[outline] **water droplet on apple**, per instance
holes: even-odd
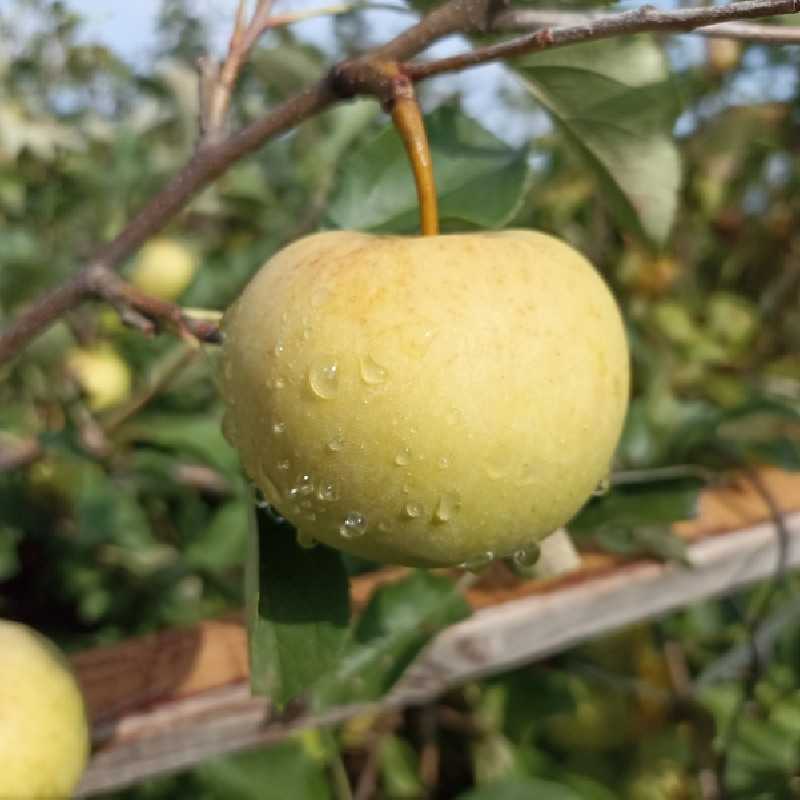
[[[281,390],[281,389],[285,388],[285,380],[280,377],[275,377],[272,382],[272,387],[277,390]]]
[[[406,502],[403,508],[404,514],[409,518],[416,518],[422,515],[424,508],[422,504],[414,502]]]
[[[335,453],[340,452],[343,448],[344,444],[344,440],[341,435],[337,435],[331,439],[326,443],[326,447],[330,452]]]
[[[337,394],[339,386],[339,374],[338,365],[335,360],[323,360],[311,366],[308,373],[308,382],[311,389],[316,396],[322,399],[331,399]]]
[[[276,421],[272,426],[272,430],[275,435],[280,435],[284,433],[286,429],[285,423],[280,421]]]
[[[274,352],[275,356],[279,357],[283,354],[285,349],[284,344],[279,339],[274,346]]]
[[[492,480],[499,480],[505,477],[508,473],[508,469],[507,465],[500,464],[499,462],[493,462],[486,465],[486,473],[488,478]]]
[[[370,354],[360,359],[360,374],[364,383],[371,385],[377,385],[385,382],[388,374],[386,368],[377,362]]]
[[[611,488],[611,480],[610,476],[606,476],[598,483],[592,494],[593,496],[597,497],[607,495]]]
[[[495,555],[493,551],[487,551],[466,561],[460,566],[471,572],[479,572],[490,564],[495,559]]]
[[[539,545],[534,543],[518,550],[513,554],[513,561],[516,566],[521,569],[532,567],[538,561],[540,554],[540,549]]]
[[[448,469],[450,462],[446,456],[442,456],[438,459],[437,464],[440,469]]]
[[[338,486],[331,481],[322,481],[317,488],[317,496],[321,501],[330,502],[337,500],[339,496]]]
[[[298,475],[292,488],[291,488],[289,493],[291,497],[307,497],[314,493],[314,485],[310,474],[305,474]]]
[[[409,464],[411,460],[411,453],[409,448],[404,448],[396,454],[394,459],[394,463],[398,466],[405,466]]]
[[[349,512],[342,523],[339,528],[339,532],[342,537],[347,539],[351,539],[359,537],[365,534],[367,529],[367,521],[363,514],[359,512]]]
[[[277,463],[277,469],[284,471],[288,470],[290,466],[290,463],[288,459],[283,459]]]
[[[461,505],[461,495],[456,491],[450,491],[441,495],[438,501],[434,516],[435,521],[444,523],[449,521],[458,511]]]

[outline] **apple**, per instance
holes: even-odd
[[[193,251],[182,241],[166,237],[160,237],[150,241],[141,248],[130,274],[130,281],[143,292],[162,299],[171,301],[177,299],[185,290],[191,282],[197,269],[197,259]]]
[[[737,67],[741,58],[741,44],[738,40],[726,38],[707,38],[706,43],[707,59],[708,65],[712,73],[716,75],[723,75]]]
[[[84,770],[89,752],[88,724],[81,692],[64,658],[54,645],[35,631],[23,625],[7,620],[0,620],[0,765],[0,797],[21,800],[46,798],[56,800],[70,797]]]
[[[93,410],[101,411],[117,404],[126,398],[130,391],[132,382],[130,369],[126,361],[109,344],[100,344],[92,347],[74,348],[68,352],[66,360],[67,369],[88,396],[89,405]]]
[[[297,526],[301,542],[319,541],[371,560],[418,566],[472,565],[527,550],[571,518],[608,474],[626,411],[629,387],[629,357],[622,320],[615,301],[599,274],[579,253],[561,241],[541,233],[519,230],[415,237],[378,236],[342,230],[306,236],[280,251],[257,273],[225,316],[221,387],[226,406],[224,432],[240,454],[245,470],[269,502]]]

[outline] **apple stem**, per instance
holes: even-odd
[[[386,108],[391,114],[393,122],[405,146],[414,176],[420,211],[420,226],[422,235],[437,235],[439,231],[438,204],[431,153],[422,113],[414,91],[413,84],[396,63],[392,62],[380,66],[390,80],[391,98],[386,104]]]

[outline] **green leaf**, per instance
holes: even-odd
[[[510,148],[453,106],[445,106],[428,115],[425,120],[431,148],[439,202],[439,212],[443,227],[465,227],[498,228],[510,219],[521,203],[529,177],[527,150]],[[328,211],[327,223],[332,227],[402,233],[416,231],[418,227],[418,203],[411,170],[403,144],[392,126],[388,126],[377,137],[345,159]]]
[[[309,755],[300,740],[288,740],[266,749],[205,762],[197,768],[197,775],[208,793],[204,792],[203,796],[223,797],[227,800],[285,800],[289,798],[301,798],[305,800],[329,800],[331,795],[323,765]]]
[[[677,110],[674,93],[667,82],[668,70],[663,54],[650,37],[638,36],[596,42],[534,54],[515,62],[532,94],[548,109],[566,135],[585,157],[600,179],[613,209],[626,229],[636,230],[656,243],[663,243],[669,235],[675,215],[681,175],[680,156],[670,134]]]
[[[406,578],[377,590],[359,619],[345,650],[334,671],[323,678],[314,690],[314,705],[317,711],[333,705],[377,699],[386,693],[432,636],[443,628],[466,617],[470,608],[451,579],[418,570]]]
[[[419,775],[419,760],[416,753],[410,744],[406,740],[394,735],[386,735],[381,739],[379,753],[379,761],[382,785],[387,798],[394,800],[414,800],[425,796],[425,790]]]
[[[570,525],[571,532],[577,536],[592,537],[604,550],[625,555],[645,554],[664,559],[682,561],[686,558],[686,543],[670,529],[670,523],[692,518],[696,515],[702,483],[698,480],[684,479],[652,484],[636,485],[614,490],[605,496],[596,498],[585,507]]]
[[[144,442],[186,455],[191,455],[214,467],[226,472],[238,472],[238,460],[235,452],[223,436],[219,419],[208,414],[196,415],[174,414],[140,414],[130,423],[125,425],[120,434],[127,441]]]
[[[274,515],[268,509],[256,508],[256,523],[251,534],[251,550],[246,566],[251,682],[254,692],[267,695],[280,707],[312,686],[324,675],[337,666],[347,634],[350,613],[348,580],[338,552],[320,545],[308,549],[298,544],[294,528],[285,520]]]
[[[581,800],[581,796],[564,784],[533,778],[516,779],[516,778],[491,783],[458,796],[458,800],[534,800]]]
[[[214,572],[234,567],[241,562],[244,555],[249,524],[248,509],[240,499],[223,504],[216,512],[206,528],[193,537],[184,551],[185,561],[193,568],[206,569]]]
[[[693,518],[696,514],[702,484],[699,480],[683,479],[650,484],[629,486],[612,490],[608,494],[593,499],[570,524],[570,531],[576,535],[593,533],[607,525],[628,526],[665,524]]]

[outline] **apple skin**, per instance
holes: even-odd
[[[18,800],[37,799],[60,800],[71,796],[85,768],[89,751],[89,733],[81,692],[64,658],[54,645],[35,631],[23,625],[6,620],[0,620],[0,765],[0,797]]]
[[[298,528],[302,540],[313,539],[372,560],[415,566],[470,565],[527,549],[570,519],[607,475],[626,412],[629,388],[629,355],[622,321],[613,297],[595,269],[573,248],[546,234],[521,230],[420,237],[378,236],[342,231],[311,234],[280,251],[257,273],[225,317],[221,386],[226,405],[225,432],[239,452],[246,471],[268,500]]]

